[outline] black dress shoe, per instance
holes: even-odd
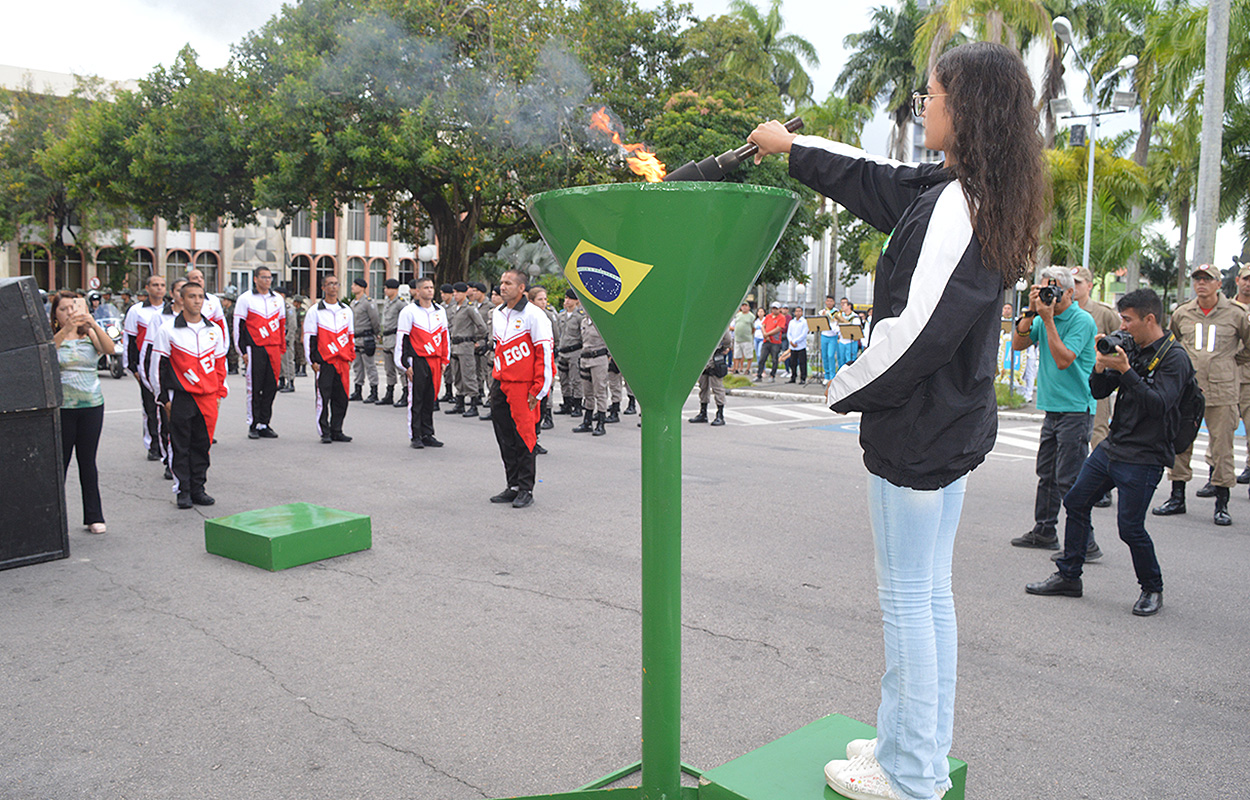
[[[1011,545],[1019,547],[1052,550],[1059,550],[1058,537],[1054,535],[1047,537],[1038,534],[1035,530],[1031,530],[1022,536],[1011,539]]]
[[[422,443],[428,447],[438,448],[443,446],[443,443],[432,436],[422,437]]]
[[[516,488],[509,487],[500,493],[490,498],[490,502],[502,504],[503,503],[510,503],[520,494]]]
[[[260,438],[265,438],[274,439],[279,438],[278,434],[270,427],[266,426],[266,427],[258,429],[257,432]]]
[[[177,495],[176,502],[177,508],[182,509],[191,509],[193,504],[189,493],[181,493]]]
[[[1080,579],[1067,579],[1061,573],[1057,572],[1042,582],[1026,584],[1026,592],[1033,595],[1056,596],[1081,597],[1083,593],[1083,585]]]
[[[322,435],[320,439],[322,444],[327,444],[332,443],[333,439],[331,435],[327,434],[326,435]]]
[[[342,433],[342,432],[331,433],[332,440],[336,442],[348,442],[352,441],[352,437]]]
[[[1089,542],[1084,559],[1085,563],[1097,560],[1103,556],[1103,552],[1096,542]],[[1061,550],[1052,554],[1050,558],[1052,561],[1056,562],[1065,556],[1065,551]]]
[[[535,455],[547,454],[548,453],[547,449],[540,444],[536,442],[533,451]]]
[[[416,449],[424,449],[425,445],[423,443],[421,439],[412,439],[410,445],[411,448]]]
[[[1133,606],[1132,613],[1138,616],[1149,616],[1155,614],[1161,609],[1162,603],[1162,597],[1161,592],[1157,592],[1143,591],[1137,601]]]
[[[193,504],[197,505],[208,506],[215,504],[215,499],[206,493],[201,491],[201,492],[192,494],[190,498]]]
[[[261,438],[259,431],[255,428],[250,428],[248,432],[248,439],[257,439]]]
[[[532,505],[533,501],[532,493],[528,490],[519,490],[512,502],[512,508],[523,508]]]
[[[161,457],[160,453],[151,451],[149,451],[146,457],[148,461],[160,461]]]
[[[1111,494],[1109,490],[1092,505],[1097,508],[1103,508],[1110,507],[1112,504]]]
[[[164,476],[163,476],[165,480],[173,480],[174,477],[169,467],[167,466],[164,471]]]

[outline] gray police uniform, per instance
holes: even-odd
[[[589,316],[583,314],[580,321],[580,328],[583,347],[580,356],[580,370],[583,404],[587,413],[593,413],[596,417],[607,414],[609,403],[608,371],[609,355],[608,349],[600,333]]]
[[[300,335],[302,329],[299,327],[298,316],[292,301],[288,298],[286,302],[285,315],[286,337],[286,349],[281,358],[281,365],[280,378],[285,385],[291,385],[295,372],[295,358],[296,346],[302,337]]]
[[[454,305],[449,309],[450,326],[451,360],[450,366],[453,377],[453,385],[460,404],[470,399],[476,406],[480,388],[478,376],[476,349],[489,332],[486,325],[474,304],[466,300],[462,303]]]
[[[478,383],[479,391],[487,389],[490,385],[491,375],[493,367],[493,344],[490,340],[490,333],[493,329],[493,317],[494,307],[487,299],[475,304],[481,319],[485,325],[487,333],[482,337],[480,346],[478,350]]]
[[[375,396],[378,385],[378,378],[376,358],[376,339],[382,328],[379,312],[372,299],[363,293],[359,298],[352,301],[350,306],[354,316],[354,332],[356,347],[356,358],[353,364],[353,384],[358,389],[364,384],[366,377]],[[374,337],[375,351],[371,354],[366,354],[361,337]]]
[[[383,359],[386,377],[386,383],[388,388],[395,386],[398,381],[398,372],[394,359],[398,318],[407,301],[402,295],[398,295],[394,298],[384,299],[381,314],[382,342]]]
[[[723,379],[713,373],[714,353],[698,380],[699,402],[705,409],[709,401],[709,396],[714,397],[717,407],[724,407],[726,396]],[[728,351],[732,352],[733,344],[732,334],[727,329],[717,346],[717,352]]]
[[[564,401],[571,409],[573,400],[582,398],[582,390],[580,372],[580,356],[582,348],[581,320],[586,314],[579,305],[574,311],[562,311],[558,318],[559,326],[559,340],[557,366],[559,377],[561,394]]]

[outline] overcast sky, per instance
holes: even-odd
[[[229,47],[281,10],[282,0],[53,0],[52,5],[18,0],[7,4],[4,19],[8,33],[0,62],[13,66],[58,72],[96,75],[113,81],[146,77],[157,64],[170,64],[182,46],[189,43],[199,54],[201,66],[213,68],[223,65],[230,56]],[[841,42],[847,34],[866,30],[871,8],[891,0],[784,0],[782,10],[787,32],[797,32],[814,44],[822,61],[819,68],[812,70],[816,99],[826,98],[846,58]],[[885,154],[890,123],[881,115],[864,131],[863,146],[872,153]],[[729,0],[693,0],[694,14],[701,18],[726,13]],[[1223,265],[1240,246],[1226,225],[1217,244],[1217,262]],[[1138,125],[1135,112],[1111,118],[1110,134]],[[1070,91],[1079,99],[1083,83],[1071,68],[1068,74]],[[660,0],[637,0],[644,7],[656,7]],[[767,9],[769,0],[756,0],[757,8]]]

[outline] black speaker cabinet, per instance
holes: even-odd
[[[55,408],[36,411],[0,413],[0,467],[6,499],[4,513],[0,515],[0,570],[69,557],[69,548],[64,473],[61,463],[60,410]]]

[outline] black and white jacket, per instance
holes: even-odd
[[[995,443],[997,412],[994,388],[1003,283],[1002,274],[983,265],[967,202],[957,181],[939,164],[902,164],[817,137],[803,136],[796,138],[789,159],[790,174],[880,230],[890,234],[876,267],[872,328],[867,349],[829,383],[827,399],[836,412],[862,411],[860,438],[867,470],[895,485],[926,491],[945,487],[979,465]]]

